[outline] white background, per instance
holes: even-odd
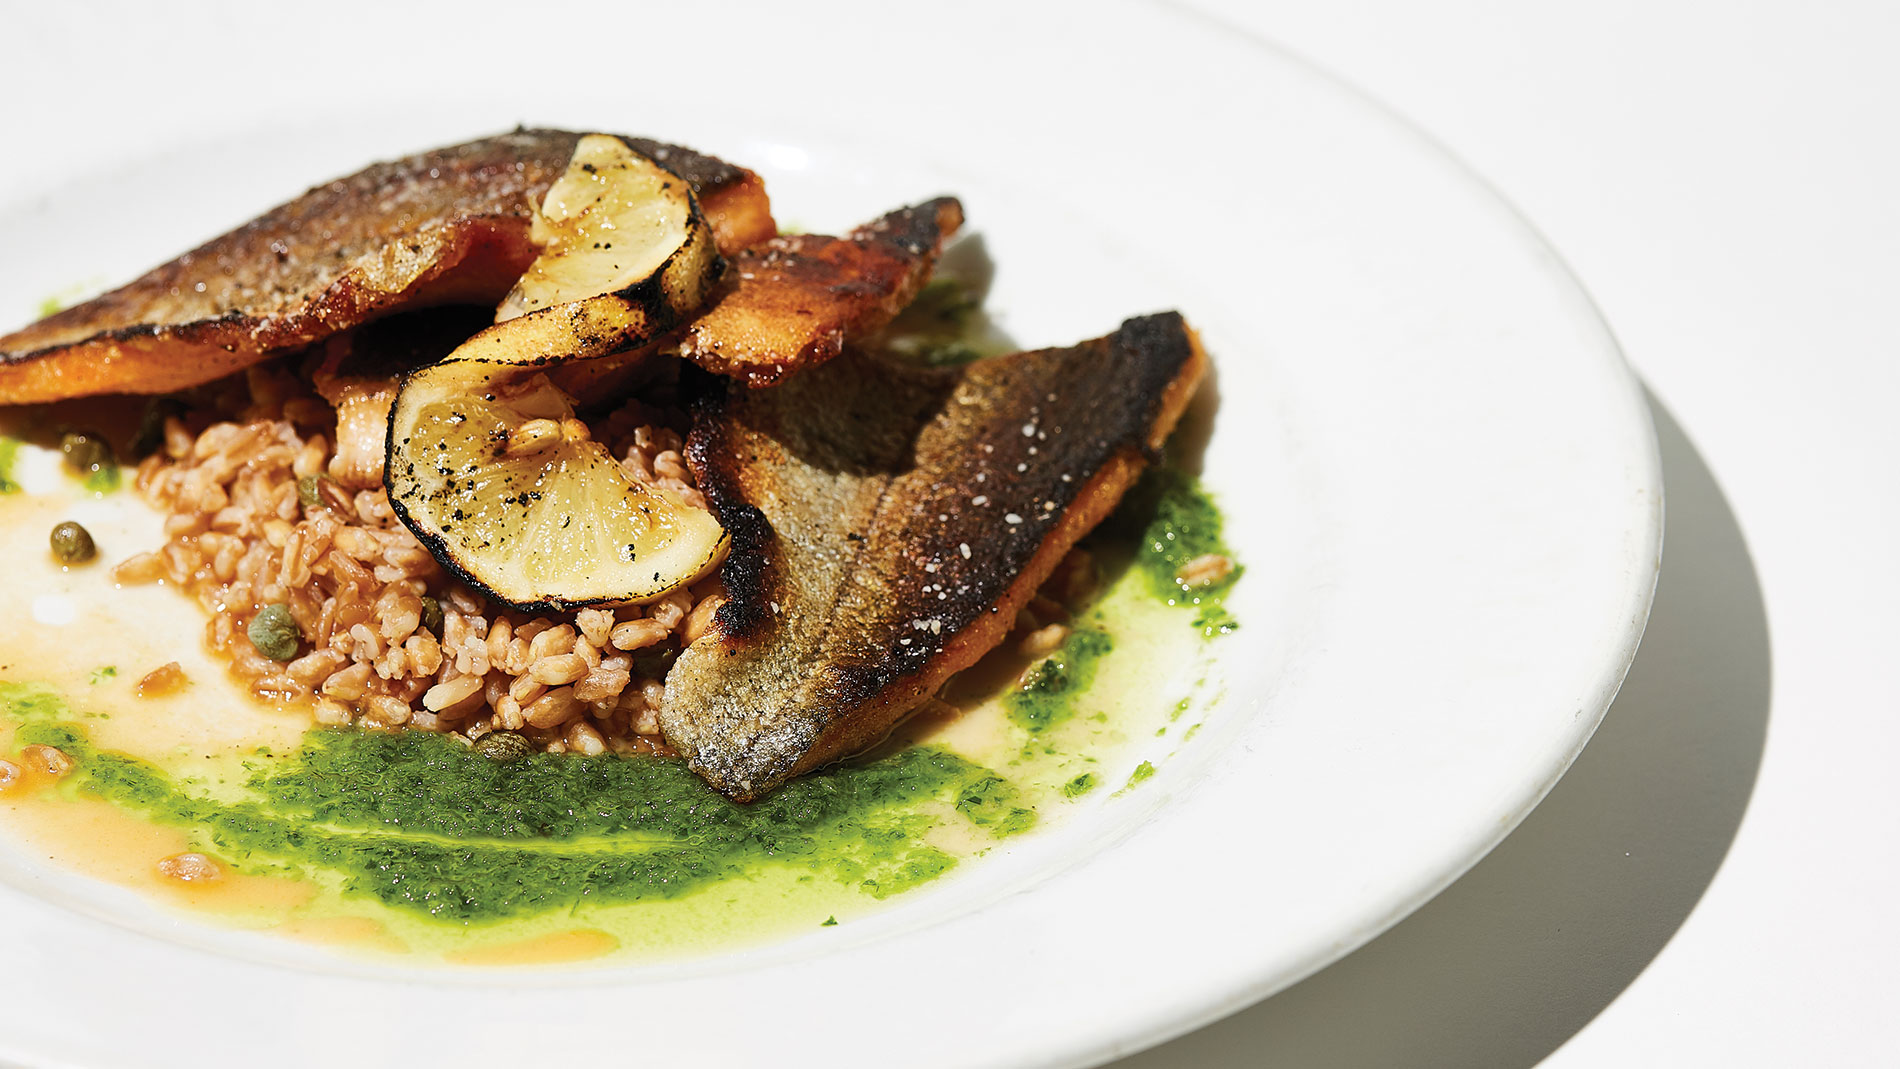
[[[1669,496],[1666,558],[1650,630],[1623,693],[1569,777],[1488,859],[1420,912],[1345,960],[1257,1007],[1122,1063],[1130,1069],[1195,1066],[1895,1065],[1900,997],[1900,803],[1895,461],[1900,373],[1900,4],[1601,0],[1558,4],[1360,0],[1259,4],[1198,0],[1188,8],[1281,43],[1413,119],[1486,177],[1548,236],[1593,294],[1654,398]],[[31,184],[45,143],[62,144],[61,170],[142,150],[147,118],[189,107],[209,130],[252,128],[286,98],[383,66],[391,108],[420,84],[558,71],[562,46],[588,27],[535,4],[443,6],[440,19],[493,23],[490,48],[442,51],[383,37],[378,8],[312,4],[270,20],[246,4],[147,4],[95,15],[8,1],[1,30],[12,58],[0,71],[0,187]],[[247,54],[193,50],[189,27],[217,20],[266,30]],[[355,55],[316,56],[289,23],[324,41],[361,40]],[[1008,8],[938,4],[946,18],[1008,20]],[[657,42],[590,40],[630,64]]]
[[[1287,46],[1413,119],[1488,179],[1544,232],[1593,294],[1653,397],[1669,496],[1664,565],[1650,628],[1629,679],[1594,741],[1551,795],[1488,859],[1409,920],[1341,962],[1252,1010],[1124,1062],[1126,1069],[1245,1066],[1888,1066],[1900,1064],[1900,713],[1896,477],[1900,441],[1900,4],[1609,0],[1567,4],[1375,0],[1253,4],[1199,0],[1195,8]]]

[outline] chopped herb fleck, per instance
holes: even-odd
[[[439,639],[442,635],[444,624],[444,614],[438,599],[424,595],[421,599],[421,608],[420,619],[421,625],[433,635]]]
[[[1086,689],[1093,678],[1097,662],[1112,649],[1113,640],[1106,631],[1092,627],[1075,630],[1057,652],[1032,666],[1026,671],[1018,689],[1007,696],[1005,704],[1013,721],[1029,731],[1039,733],[1075,715],[1075,698]]]
[[[1197,609],[1192,624],[1207,637],[1230,633],[1239,625],[1221,603],[1244,569],[1236,565],[1212,581],[1197,584],[1183,579],[1182,570],[1189,562],[1205,556],[1233,557],[1222,536],[1222,518],[1216,505],[1193,476],[1170,466],[1151,467],[1132,491],[1110,524],[1124,528],[1140,523],[1137,562],[1154,594],[1171,605]]]
[[[329,477],[321,474],[312,474],[299,477],[297,484],[298,497],[301,506],[307,510],[319,508],[323,505],[321,490],[322,481]]]
[[[1133,770],[1127,782],[1126,787],[1133,787],[1145,781],[1156,772],[1152,762],[1144,760]]]
[[[19,441],[10,437],[0,436],[0,493],[17,493],[21,488],[12,477],[14,464],[17,457]]]

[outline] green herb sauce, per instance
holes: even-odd
[[[1195,558],[1212,554],[1234,556],[1222,537],[1222,519],[1219,509],[1195,477],[1172,466],[1153,466],[1142,478],[1121,511],[1131,517],[1146,517],[1138,541],[1136,565],[1146,576],[1150,592],[1170,604],[1195,609],[1194,626],[1209,638],[1234,631],[1239,626],[1222,602],[1244,569],[1237,566],[1215,583],[1196,587],[1180,581],[1180,569]]]
[[[91,469],[82,479],[82,483],[87,491],[97,494],[111,493],[119,489],[122,484],[121,468],[115,462],[107,461]]]
[[[537,755],[504,763],[481,757],[450,737],[421,732],[376,734],[314,729],[296,752],[247,762],[249,775],[237,789],[220,792],[174,777],[150,762],[94,747],[62,700],[42,687],[0,684],[0,705],[22,722],[16,742],[57,746],[77,762],[60,788],[96,795],[150,820],[180,828],[241,872],[294,872],[332,884],[347,896],[367,896],[398,910],[466,924],[687,895],[778,867],[814,872],[879,899],[900,893],[950,871],[957,859],[924,839],[947,811],[995,839],[1033,827],[1037,814],[1018,802],[1016,789],[990,770],[940,748],[921,747],[807,776],[752,806],[740,806],[711,791],[678,760],[647,757]]]
[[[16,493],[22,488],[13,478],[13,471],[20,443],[17,439],[6,436],[0,436],[0,493]]]
[[[1031,733],[1041,733],[1075,715],[1075,698],[1090,687],[1098,663],[1114,646],[1109,633],[1094,626],[1075,630],[1056,653],[1032,666],[1017,689],[1007,696],[1005,703],[1012,721]]]

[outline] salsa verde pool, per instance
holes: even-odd
[[[666,953],[807,926],[834,926],[1062,815],[1064,808],[1141,783],[1154,764],[1121,761],[1133,742],[1170,731],[1189,697],[1157,689],[1149,665],[1191,659],[1196,647],[1234,627],[1220,602],[1234,579],[1192,590],[1175,581],[1183,562],[1223,550],[1218,511],[1190,477],[1162,468],[1148,479],[1091,545],[1113,579],[1058,652],[1032,666],[1003,652],[960,679],[959,715],[913,726],[879,753],[799,779],[760,803],[740,806],[713,792],[678,761],[652,757],[537,755],[497,762],[444,735],[313,730],[292,741],[233,747],[218,755],[100,742],[142,712],[122,690],[145,669],[99,663],[62,681],[24,680],[12,656],[0,678],[0,752],[16,759],[25,745],[53,745],[75,761],[71,772],[0,799],[20,813],[67,803],[101,803],[144,824],[168,829],[242,878],[293,882],[305,890],[242,921],[267,928],[314,918],[358,918],[373,927],[379,947],[447,956],[583,931],[596,935],[586,956],[618,950]]]
[[[484,757],[446,735],[411,730],[384,734],[315,729],[292,754],[257,753],[239,791],[195,790],[145,760],[95,748],[58,696],[28,686],[0,684],[0,705],[21,722],[15,742],[55,746],[76,761],[61,789],[97,795],[144,818],[186,829],[208,853],[249,872],[278,871],[336,879],[346,895],[371,897],[390,907],[463,923],[518,918],[595,903],[614,904],[685,895],[787,864],[882,899],[949,871],[956,859],[922,837],[946,815],[1000,838],[1034,826],[1036,813],[1020,805],[1016,789],[996,773],[939,747],[917,747],[796,781],[760,803],[742,807],[711,790],[674,758],[535,754],[505,763]]]

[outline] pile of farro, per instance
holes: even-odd
[[[246,378],[248,402],[224,419],[167,420],[163,447],[140,464],[134,486],[165,515],[165,545],[117,564],[113,577],[120,582],[168,581],[196,597],[210,614],[205,641],[260,698],[309,704],[318,723],[451,731],[473,739],[498,728],[518,732],[542,750],[588,752],[658,748],[657,710],[671,656],[705,629],[721,598],[715,577],[649,605],[532,616],[499,607],[450,577],[395,517],[380,484],[381,439],[336,447],[334,410],[282,372],[256,368]],[[667,486],[693,505],[704,506],[680,457],[681,437],[676,428],[643,420],[655,411],[634,403],[597,422],[593,429],[638,480]],[[266,657],[246,632],[258,614],[274,604],[286,607],[299,632],[295,656],[283,662]]]

